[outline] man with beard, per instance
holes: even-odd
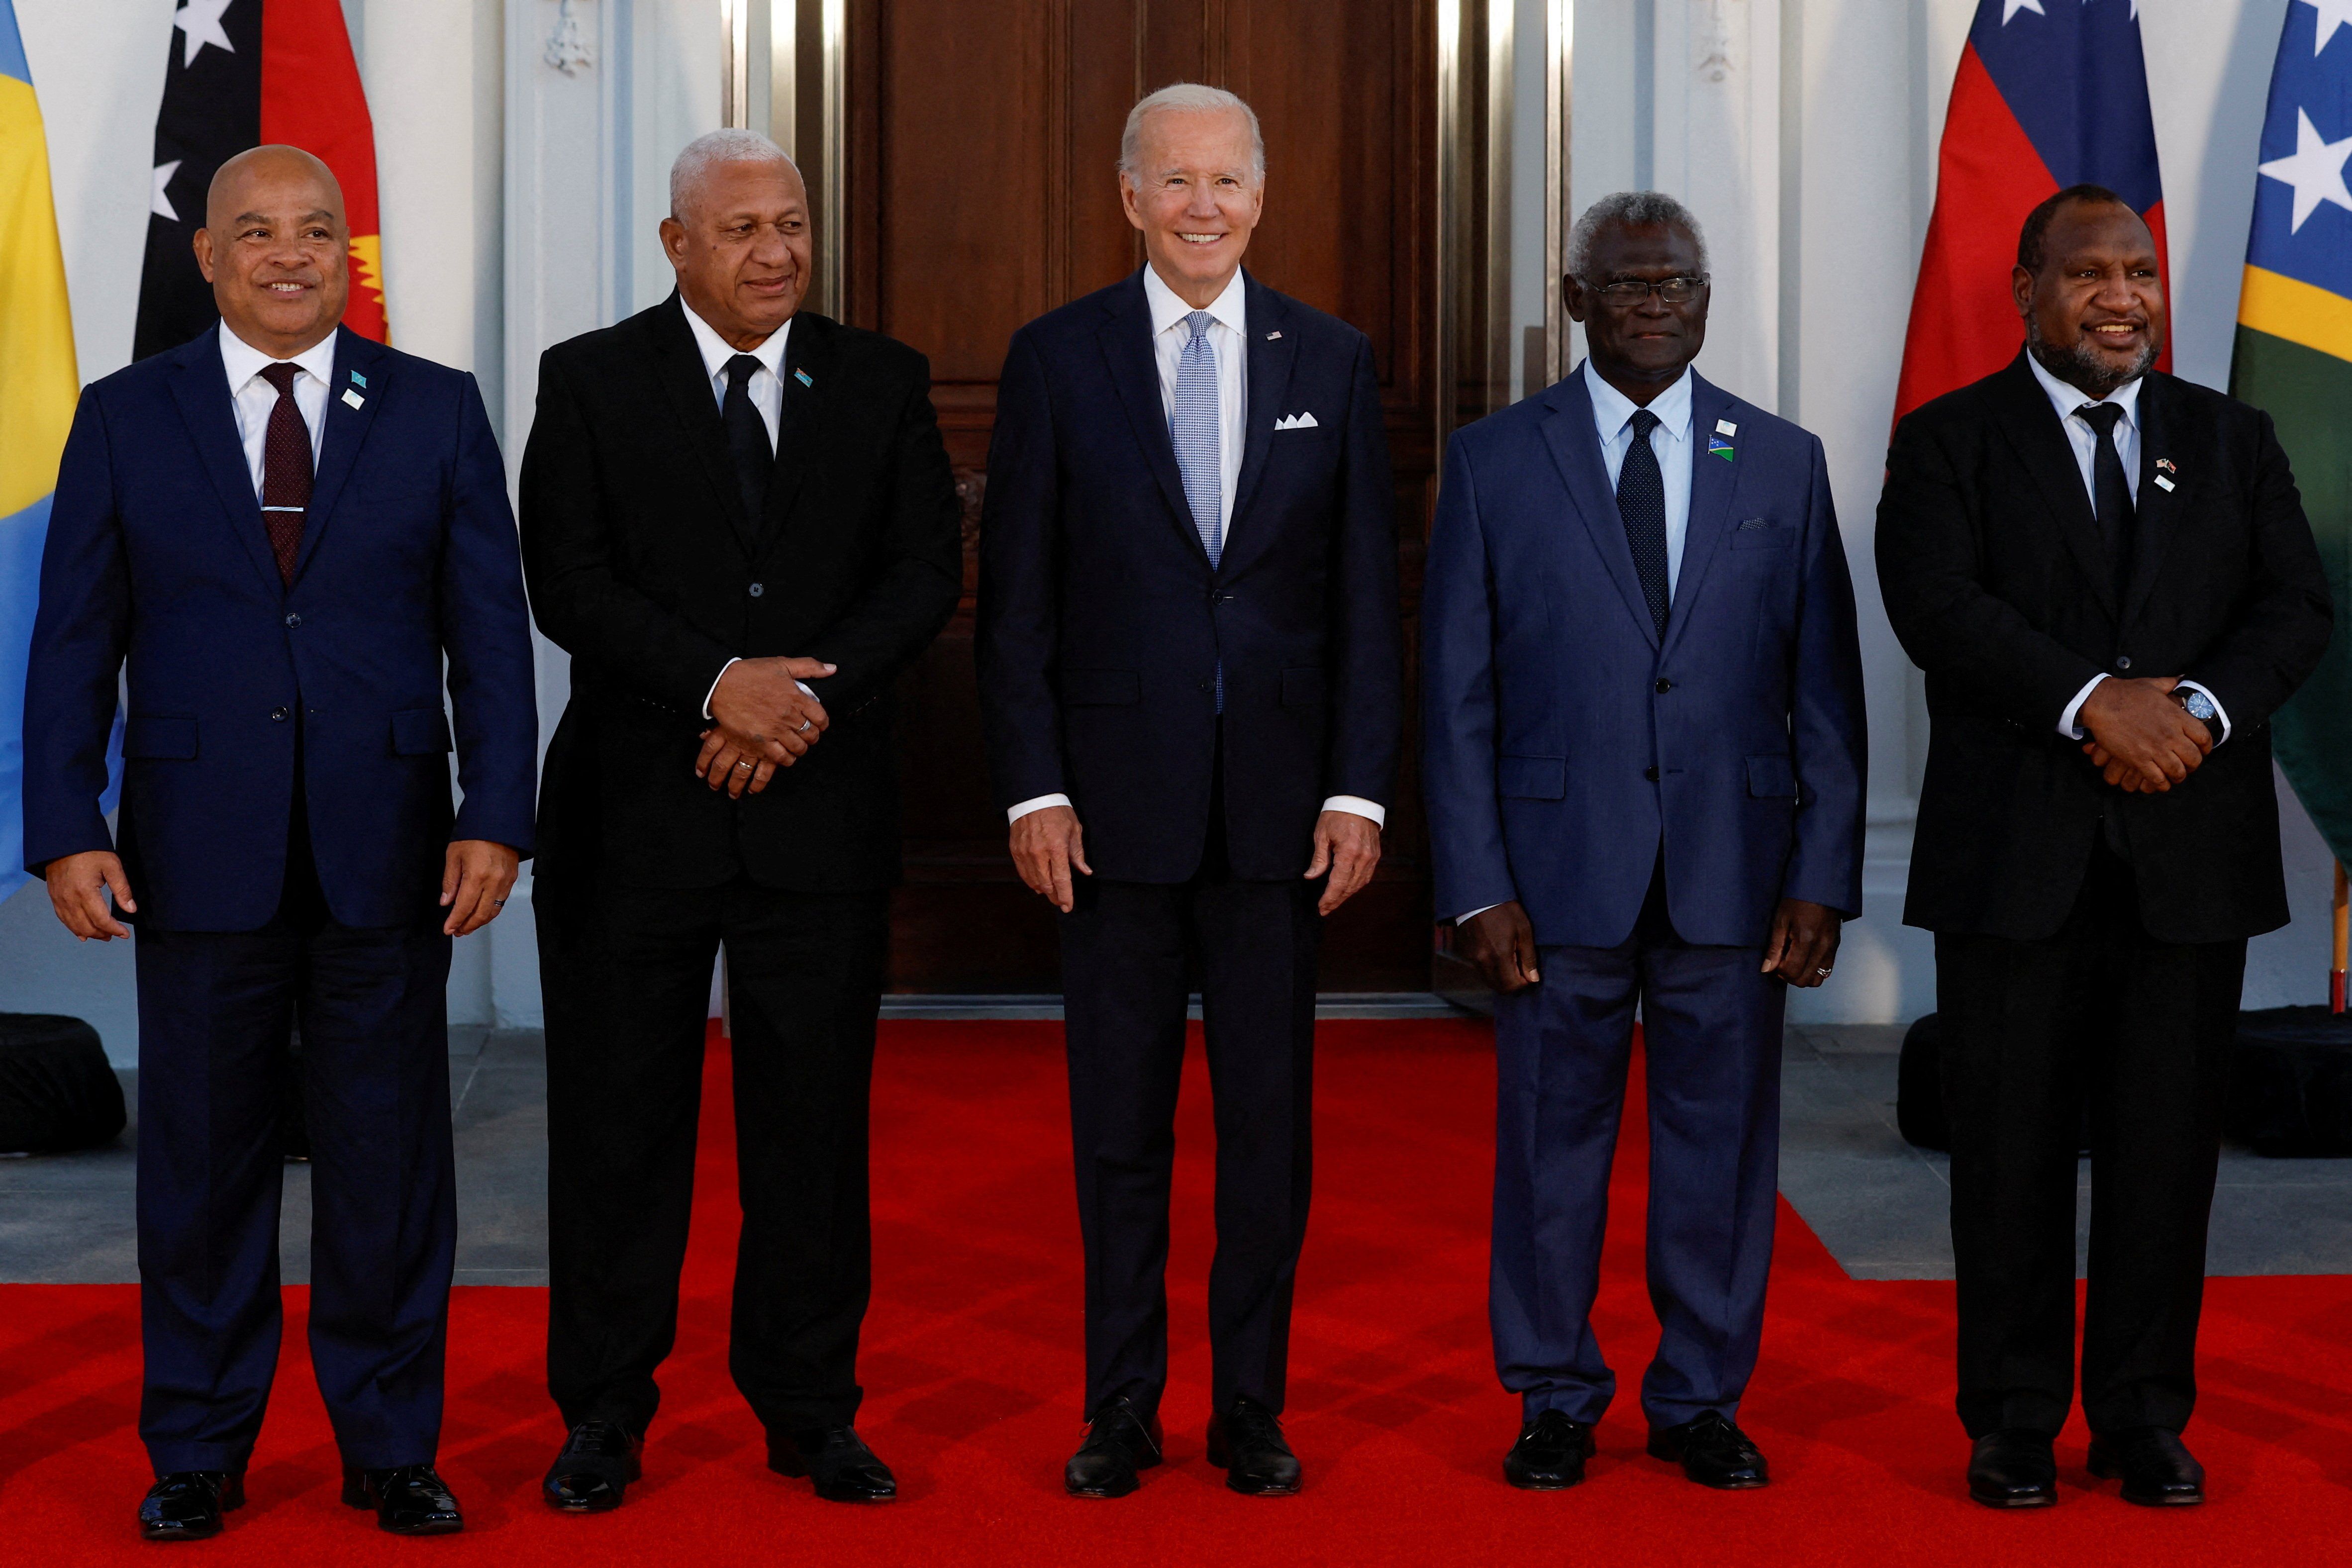
[[[2287,922],[2267,721],[2316,664],[2330,633],[2330,591],[2284,456],[2264,413],[2155,370],[2167,307],[2149,227],[2112,191],[2078,184],[2038,206],[2024,225],[2011,285],[2028,344],[2009,368],[1917,409],[1896,428],[1878,521],[1877,560],[1892,626],[1926,676],[1931,733],[1905,920],[1936,932],[1958,1300],[1958,1413],[1973,1442],[1969,1493],[1990,1507],[2054,1502],[2053,1443],[2073,1395],[2076,1151],[2087,1105],[2094,1199],[2081,1376],[2094,1475],[2122,1478],[2125,1500],[2150,1505],[2201,1502],[2203,1472],[2179,1438],[2195,1402],[2194,1352],[2225,1075],[2249,938]]]

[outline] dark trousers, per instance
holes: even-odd
[[[774,890],[740,879],[718,888],[541,887],[537,905],[548,1060],[551,1308],[549,1385],[567,1424],[609,1418],[644,1435],[660,1403],[655,1373],[674,1344],[690,1212],[710,975],[720,945],[728,952],[739,1193],[742,1214],[732,1302],[730,1367],[738,1387],[772,1436],[850,1423],[861,1399],[855,1358],[870,1287],[867,1109],[887,934],[887,891],[822,894]]]
[[[1553,1408],[1581,1423],[1598,1422],[1616,1385],[1591,1327],[1637,998],[1644,1034],[1650,1139],[1646,1275],[1662,1336],[1643,1383],[1642,1404],[1651,1426],[1674,1426],[1711,1409],[1733,1416],[1758,1358],[1775,1223],[1784,983],[1760,973],[1760,949],[1689,945],[1671,928],[1661,878],[1655,878],[1633,936],[1614,948],[1547,947],[1539,951],[1540,984],[1497,1000],[1498,1125],[1489,1312],[1501,1382],[1522,1397],[1525,1419]]]
[[[1214,830],[1201,870],[1185,884],[1120,883],[1082,878],[1061,929],[1075,1170],[1086,1265],[1087,1409],[1126,1394],[1147,1417],[1156,1410],[1168,1375],[1165,1279],[1176,1109],[1192,976],[1198,974],[1216,1134],[1216,1236],[1208,1300],[1213,1406],[1244,1395],[1279,1413],[1285,1403],[1291,1300],[1310,1199],[1312,1057],[1321,882],[1234,880],[1220,833]]]
[[[431,903],[405,928],[351,928],[333,921],[320,893],[299,808],[284,894],[275,917],[258,931],[229,933],[172,931],[140,923],[134,939],[140,1022],[137,1217],[145,1368],[140,1429],[156,1471],[243,1469],[259,1430],[278,1354],[281,1325],[278,1239],[289,1033],[298,1017],[304,1045],[300,1088],[310,1143],[314,1213],[310,1341],[317,1378],[344,1462],[373,1469],[433,1460],[442,1422],[447,1298],[457,1237],[445,1001],[451,944]]]
[[[2157,942],[2141,927],[2129,868],[2099,847],[2067,923],[2048,941],[1937,935],[1938,1004],[1948,1026],[1941,1076],[1951,1141],[1952,1230],[1958,1281],[1958,1413],[1971,1437],[2008,1427],[2057,1434],[2070,1407],[2074,1379],[2077,1152],[2087,1103],[2093,1190],[2081,1379],[2084,1412],[2094,1432],[2185,1427],[2195,1400],[2194,1353],[2230,1047],[2241,995],[2246,943],[2174,944]]]

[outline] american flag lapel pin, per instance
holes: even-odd
[[[2166,472],[2158,472],[2155,477],[2155,482],[2158,488],[2168,493],[2175,488],[2175,479],[2166,477]],[[2171,459],[2160,458],[2155,460],[2154,467],[2159,470],[2166,470],[2176,476],[2178,472],[2177,467]]]

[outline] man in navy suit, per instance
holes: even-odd
[[[1024,880],[1060,909],[1076,1166],[1087,1266],[1087,1438],[1065,1472],[1073,1495],[1121,1496],[1160,1455],[1158,1413],[1167,1361],[1164,1286],[1173,1119],[1192,974],[1197,972],[1218,1127],[1217,1250],[1210,1282],[1213,1401],[1208,1452],[1234,1490],[1267,1496],[1297,1491],[1300,1468],[1281,1431],[1292,1284],[1307,1215],[1315,974],[1321,921],[1370,879],[1395,781],[1401,674],[1391,488],[1370,345],[1360,331],[1263,286],[1239,267],[1263,202],[1264,149],[1254,113],[1232,93],[1186,83],[1150,94],[1129,114],[1119,160],[1122,198],[1149,258],[1139,273],[1033,321],[1013,338],[1001,384],[982,533],[977,658],[993,785]]]
[[[1765,1485],[1767,1463],[1735,1419],[1758,1351],[1776,1203],[1779,1072],[1786,986],[1816,986],[1832,973],[1841,921],[1858,912],[1866,746],[1853,595],[1819,440],[1696,376],[1709,298],[1699,226],[1671,198],[1644,191],[1603,198],[1572,232],[1565,302],[1587,331],[1590,360],[1556,386],[1464,430],[1451,442],[1429,553],[1424,601],[1424,766],[1439,911],[1453,916],[1463,952],[1497,990],[1498,1147],[1490,1310],[1502,1383],[1523,1398],[1523,1427],[1503,1467],[1513,1485],[1544,1490],[1577,1483],[1615,1384],[1589,1324],[1636,1005],[1643,1021],[1652,1142],[1647,1279],[1663,1335],[1642,1386],[1651,1454],[1719,1489]]]
[[[26,705],[26,856],[67,927],[83,940],[125,938],[135,917],[140,1023],[138,1229],[146,1371],[140,1427],[158,1479],[139,1510],[150,1540],[211,1536],[237,1504],[279,1352],[280,1129],[289,1029],[299,1018],[315,1213],[310,1342],[345,1469],[342,1499],[401,1534],[460,1529],[458,1507],[435,1472],[456,1223],[444,998],[452,942],[495,919],[531,845],[536,718],[528,618],[500,457],[473,378],[337,330],[349,290],[342,195],[325,165],[297,148],[263,146],[221,166],[194,245],[223,318],[219,329],[98,382],[84,392],[64,455],[45,552]],[[108,738],[127,660],[126,775],[117,838],[100,814]],[[464,802],[452,811],[444,659]]]

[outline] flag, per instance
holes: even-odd
[[[2346,181],[2352,153],[2352,0],[2294,0],[2288,9],[2269,92],[2231,377],[2231,394],[2271,413],[2325,560],[2338,614],[2337,630],[2318,670],[2274,717],[2273,743],[2280,765],[2336,858],[2352,861],[2352,631],[2344,619],[2352,569],[2352,193]]]
[[[206,193],[215,170],[232,155],[261,143],[287,143],[313,153],[330,166],[342,187],[350,232],[352,289],[343,324],[375,341],[388,342],[372,123],[340,0],[181,0],[173,20],[163,98],[156,122],[150,224],[133,350],[138,359],[181,345],[218,320],[212,295],[193,256],[193,234],[204,224]]]
[[[2138,0],[1980,0],[1955,77],[1939,155],[1937,187],[1920,267],[1897,391],[1895,419],[1926,402],[1998,371],[2012,360],[2024,341],[2010,283],[2024,218],[2043,200],[2077,183],[2106,185],[2141,213],[2154,234],[2160,267],[2167,254],[2160,174],[2137,16]]]

